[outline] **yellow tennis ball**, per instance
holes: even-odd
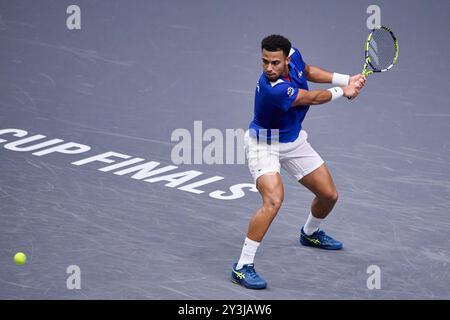
[[[16,253],[14,257],[14,262],[15,260],[16,265],[24,265],[26,262],[27,258],[25,254],[21,252],[17,252],[19,253]]]

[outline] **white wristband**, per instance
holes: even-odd
[[[332,80],[332,84],[335,85],[343,86],[347,86],[349,83],[350,76],[348,75],[336,73],[333,73]]]
[[[326,90],[331,91],[332,97],[330,101],[336,100],[344,95],[343,89],[340,87],[334,87]]]

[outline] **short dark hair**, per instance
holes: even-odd
[[[274,34],[264,38],[261,43],[261,50],[264,49],[271,52],[276,51],[282,50],[284,54],[287,58],[291,49],[291,42],[286,38],[283,36]]]

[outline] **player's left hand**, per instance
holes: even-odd
[[[354,86],[360,89],[361,89],[364,87],[366,80],[366,79],[362,74],[358,74],[353,76],[351,76],[349,81],[349,85],[356,85]]]

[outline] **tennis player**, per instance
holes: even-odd
[[[263,73],[256,85],[254,107],[254,117],[245,136],[245,150],[250,171],[262,198],[262,205],[251,218],[239,261],[233,264],[231,276],[232,281],[250,289],[265,289],[268,283],[256,273],[254,266],[254,257],[263,238],[280,208],[284,198],[284,189],[280,171],[281,167],[315,195],[306,223],[299,231],[299,240],[302,245],[329,250],[342,250],[343,244],[326,234],[319,226],[332,210],[338,199],[338,194],[332,178],[323,160],[307,141],[308,134],[302,129],[302,123],[310,106],[324,104],[342,97],[352,99],[356,98],[365,83],[365,78],[360,74],[352,76],[328,72],[318,67],[306,65],[298,49],[292,47],[290,41],[281,35],[272,35],[263,39],[261,44]],[[335,86],[327,90],[309,90],[307,81],[318,83],[330,83]]]

